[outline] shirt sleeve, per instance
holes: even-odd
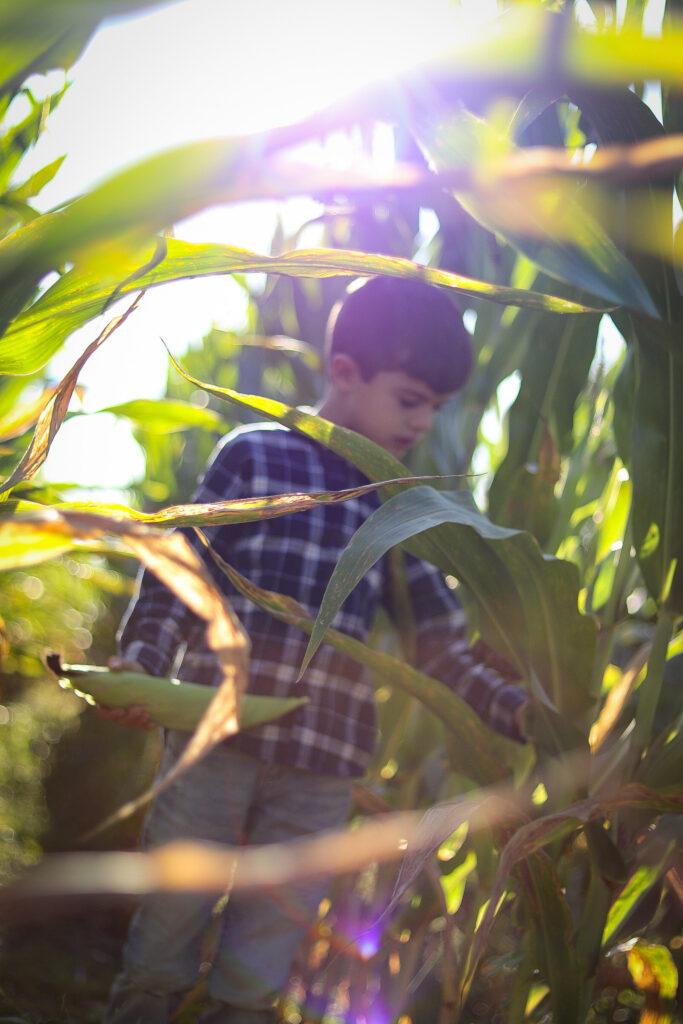
[[[149,674],[161,677],[169,673],[179,653],[188,647],[194,647],[206,624],[152,573],[145,569],[139,573],[136,592],[124,616],[117,637],[119,651],[124,658],[138,661]],[[241,496],[244,490],[244,461],[237,452],[234,457],[228,445],[218,445],[192,498],[192,503],[206,503],[230,500]],[[206,565],[211,575],[216,577],[216,567],[192,530],[181,530]],[[230,532],[219,527],[212,527],[203,531],[213,539],[219,534],[224,538]]]
[[[440,571],[434,566],[406,554],[406,572],[415,622],[416,663],[422,672],[439,680],[470,705],[484,722],[498,733],[520,742],[524,740],[514,715],[528,700],[526,691],[506,677],[514,674],[512,669],[504,675],[500,670],[501,659],[487,657],[483,645],[479,643],[473,648],[469,642],[466,618],[456,595],[447,585]]]

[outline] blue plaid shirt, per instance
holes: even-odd
[[[308,639],[300,630],[281,622],[235,591],[190,530],[188,536],[252,639],[249,691],[256,694],[309,697],[308,703],[278,721],[245,731],[225,741],[258,759],[340,776],[359,776],[365,772],[376,737],[374,690],[367,668],[325,644],[319,649],[299,684],[296,680]],[[354,533],[381,502],[376,491],[350,500],[276,518],[211,528],[204,531],[218,555],[258,586],[295,598],[314,618],[336,563]],[[358,469],[322,445],[277,424],[260,424],[233,431],[217,448],[192,500],[200,503],[295,492],[332,491],[356,487],[369,482]],[[424,672],[439,679],[467,701],[487,724],[504,735],[520,739],[512,716],[527,695],[478,658],[469,645],[463,611],[437,568],[406,554],[406,570],[416,624],[416,665]],[[182,679],[215,685],[220,679],[215,659],[206,645],[204,624],[149,572],[144,572],[120,631],[119,646],[124,657],[136,659],[153,675],[173,674]],[[365,643],[380,603],[391,612],[389,562],[385,557],[368,571],[343,604],[332,626]]]

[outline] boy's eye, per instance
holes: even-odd
[[[399,403],[402,407],[407,409],[414,408],[418,406],[420,400],[411,397],[403,396],[399,396]]]

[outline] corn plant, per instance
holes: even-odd
[[[211,397],[211,410],[181,401],[113,410],[151,426],[165,416],[184,429],[216,431],[243,415],[273,418],[320,441],[356,464],[380,491],[384,502],[344,551],[315,620],[278,595],[262,593],[224,566],[235,586],[311,635],[308,658],[320,642],[333,643],[374,669],[383,729],[372,772],[356,803],[367,812],[425,810],[413,852],[397,867],[370,853],[362,875],[340,879],[335,898],[301,957],[282,1011],[292,1019],[386,1019],[576,1023],[611,1019],[615,991],[628,993],[619,1019],[673,1021],[680,959],[682,769],[680,620],[683,612],[683,487],[681,227],[675,223],[683,178],[682,26],[669,2],[659,37],[643,33],[641,4],[596,10],[590,22],[574,4],[512,4],[492,35],[388,89],[369,91],[307,121],[256,136],[187,145],[140,163],[55,211],[39,215],[26,204],[58,167],[17,186],[9,180],[26,133],[6,132],[5,237],[0,243],[0,431],[7,465],[0,525],[0,566],[7,575],[48,560],[105,551],[118,558],[122,542],[150,565],[159,531],[171,526],[201,526],[293,511],[295,498],[215,509],[78,507],[38,474],[87,360],[117,326],[102,332],[40,406],[19,407],[24,378],[37,375],[68,337],[114,304],[128,317],[148,289],[191,276],[266,272],[276,281],[259,301],[261,352],[287,320],[316,351],[321,335],[307,297],[315,288],[328,308],[340,278],[371,274],[416,277],[455,292],[473,324],[476,367],[464,399],[441,421],[432,445],[406,467],[367,440],[303,412],[271,390],[245,395],[239,380],[205,379],[177,361],[173,373]],[[459,589],[480,651],[529,688],[528,743],[522,750],[495,736],[448,690],[412,669],[409,647],[367,648],[329,629],[336,610],[373,558],[400,558],[401,547],[435,563]],[[330,247],[310,250],[281,244],[270,255],[167,237],[167,227],[210,204],[303,194],[329,203]],[[411,144],[383,181],[363,172],[292,173],[281,153],[328,130],[389,120]],[[99,17],[125,5],[91,3],[86,21],[76,24],[73,6],[54,3],[39,47],[28,48],[25,5],[6,4],[5,37],[21,44],[3,84],[5,111],[30,72],[70,61]],[[414,224],[417,208],[431,209],[439,223],[424,265],[393,234],[361,231],[368,206]],[[419,481],[417,475],[463,473],[472,467],[488,474],[474,489]],[[334,231],[342,198],[359,246],[341,249]],[[519,389],[503,421],[496,406],[513,375]],[[644,81],[659,84],[661,119],[642,98]],[[483,823],[472,808],[493,798],[507,801]],[[608,320],[622,341],[616,355],[603,347]],[[160,466],[166,450],[159,440],[147,450]],[[410,641],[410,608],[406,608],[400,636]],[[71,46],[60,50],[65,25],[74,30]],[[312,386],[304,374],[289,389]]]

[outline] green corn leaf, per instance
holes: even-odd
[[[413,115],[412,130],[435,170],[441,172],[474,162],[481,167],[481,188],[458,194],[458,199],[483,226],[501,236],[551,276],[572,284],[608,302],[634,309],[656,317],[658,310],[637,271],[614,244],[600,225],[581,204],[575,186],[520,178],[516,182],[507,180],[504,187],[486,171],[493,155],[501,156],[514,150],[511,141],[498,133],[487,123],[463,108],[457,111],[430,106],[421,107],[418,102]]]
[[[630,470],[633,487],[633,520],[634,544],[642,572],[650,594],[674,615],[683,613],[683,476],[681,469],[683,462],[683,362],[677,349],[681,327],[676,325],[636,323],[636,385],[630,443]]]
[[[652,648],[648,659],[646,675],[637,692],[637,704],[634,727],[630,739],[629,759],[634,768],[638,764],[645,749],[650,741],[657,708],[662,690],[668,647],[673,631],[673,620],[671,615],[664,611],[660,610],[652,643]]]
[[[673,173],[670,177],[659,175],[649,176],[640,170],[637,189],[613,183],[608,192],[602,191],[595,206],[596,215],[603,218],[607,230],[618,233],[625,256],[636,269],[656,304],[660,315],[666,320],[680,320],[683,315],[683,300],[676,287],[672,255],[672,205]],[[579,107],[589,142],[604,146],[627,146],[655,140],[666,141],[666,133],[651,108],[630,89],[622,86],[605,92],[576,88],[570,90],[569,98]],[[661,251],[653,256],[644,250],[641,243],[641,236],[647,236],[652,225],[661,224]]]
[[[72,550],[77,546],[77,542],[69,531],[60,529],[58,524],[46,523],[40,525],[36,524],[27,530],[25,524],[17,520],[8,520],[0,523],[0,570],[19,568],[37,564],[53,559]]]
[[[526,920],[534,955],[534,960],[549,988],[553,1022],[557,1024],[573,1024],[582,1019],[581,994],[582,986],[577,955],[572,939],[572,917],[557,870],[549,856],[542,851],[531,856],[518,865],[517,874],[524,892],[527,913]]]
[[[466,884],[469,878],[476,869],[477,865],[477,859],[474,851],[470,850],[462,863],[446,875],[442,876],[440,880],[449,914],[453,914],[457,912],[461,905],[465,891]]]
[[[636,780],[654,789],[674,789],[678,787],[683,776],[683,711],[662,733],[648,751],[636,770]]]
[[[167,399],[137,399],[124,403],[99,409],[97,413],[108,413],[127,418],[153,432],[165,433],[192,428],[198,428],[223,433],[229,429],[230,425],[227,420],[211,409],[198,407],[190,402]]]
[[[476,508],[469,492],[438,493],[424,486],[390,498],[372,514],[354,535],[340,558],[329,582],[318,613],[316,624],[301,669],[305,671],[321,640],[343,602],[365,573],[392,547],[434,526],[449,521],[464,527],[463,537],[470,552],[477,540],[469,537],[473,531],[485,540],[492,542],[512,538],[520,532],[497,526],[485,518]],[[501,637],[507,637],[511,630],[502,620],[503,610],[500,605],[486,602],[488,616],[495,620]],[[465,576],[467,582],[482,581],[487,575],[484,563],[477,572],[460,570],[458,576]],[[500,587],[505,573],[499,559],[493,553],[492,568]],[[508,651],[514,653],[514,663],[519,669],[525,665],[525,659],[509,640]],[[520,634],[524,627],[523,619],[516,614],[519,604],[515,601],[513,614],[515,631]],[[453,551],[451,564],[441,564],[443,571],[454,572],[458,555]],[[483,585],[478,592],[483,597]]]
[[[627,869],[620,851],[601,822],[592,822],[586,825],[585,832],[586,839],[591,859],[600,877],[612,884],[623,884],[627,877]]]
[[[584,386],[594,354],[599,320],[593,317],[566,318],[559,322],[554,318],[538,317],[533,327],[528,350],[520,366],[522,381],[518,395],[508,414],[509,435],[508,450],[496,473],[489,492],[489,513],[495,521],[509,523],[509,519],[500,518],[510,497],[516,475],[530,464],[539,466],[544,434],[548,432],[563,455],[571,450],[574,408],[579,394]]]
[[[645,255],[638,247],[638,238],[626,243],[625,252],[642,277],[658,306],[662,319],[657,321],[641,315],[613,314],[613,319],[631,346],[619,385],[615,390],[615,426],[621,451],[628,463],[633,487],[633,519],[635,547],[648,589],[657,602],[664,599],[667,586],[666,607],[675,613],[683,612],[683,498],[683,474],[679,471],[683,458],[683,420],[680,397],[683,392],[683,370],[681,362],[680,343],[683,320],[683,300],[672,263],[673,218],[672,213],[673,177],[641,177],[637,193],[625,188],[615,189],[611,199],[624,222],[634,222],[636,236],[647,231],[649,224],[661,222],[661,230],[668,243],[668,250],[657,256]],[[591,139],[601,144],[627,144],[666,137],[661,124],[650,108],[629,89],[622,88],[603,93],[574,89],[570,96],[579,106],[589,128]],[[676,566],[673,579],[669,578],[673,562]]]
[[[500,901],[504,894],[508,877],[514,865],[535,854],[551,843],[567,836],[581,824],[608,817],[619,809],[642,810],[654,816],[669,811],[680,814],[683,809],[683,795],[679,793],[670,797],[664,797],[636,784],[628,784],[604,797],[586,799],[570,805],[561,811],[532,821],[518,829],[506,845],[499,859],[496,876],[490,890],[487,908],[478,925],[468,952],[467,961],[461,977],[461,999],[465,996],[471,984],[487,942]],[[573,1020],[582,1019],[576,1015]],[[573,953],[568,954],[573,961]]]
[[[582,900],[575,931],[575,943],[578,960],[584,977],[592,977],[600,958],[602,936],[612,897],[612,888],[602,878],[595,862],[591,859],[590,869],[588,875],[588,883]]]
[[[225,246],[198,245],[170,242],[167,260],[142,280],[145,285],[154,285],[168,279],[169,270],[183,276],[196,276],[197,272],[212,273],[233,273],[264,272],[296,277],[358,276],[380,274],[402,278],[415,279],[507,305],[519,305],[538,310],[561,313],[577,313],[596,312],[595,307],[527,289],[519,289],[487,283],[435,267],[426,267],[403,258],[341,249],[296,250],[277,256],[264,256],[248,251]]]
[[[609,948],[620,931],[636,908],[653,889],[660,880],[662,872],[662,864],[643,864],[633,873],[617,898],[610,908],[602,938],[603,947]]]
[[[631,454],[631,434],[633,419],[633,411],[636,387],[637,363],[636,345],[629,345],[615,380],[613,391],[614,413],[613,420],[614,438],[618,453],[625,466],[630,466]]]
[[[485,636],[528,678],[536,674],[555,709],[576,719],[592,704],[580,674],[585,657],[591,658],[595,635],[592,621],[580,615],[576,606],[578,583],[573,565],[553,559],[544,559],[530,535],[496,526],[477,510],[468,492],[447,493],[420,486],[387,500],[356,533],[338,562],[325,594],[302,668],[303,672],[341,603],[372,564],[394,545],[434,527],[440,567],[462,579],[477,604],[481,624],[486,626]],[[411,546],[427,557],[433,552],[420,539]]]
[[[44,127],[46,116],[55,109],[66,92],[67,86],[40,101],[36,100],[28,89],[23,90],[23,95],[30,105],[31,111],[21,122],[6,129],[0,139],[0,190],[4,191],[3,201],[6,201],[9,185],[15,170],[28,149],[35,145]],[[64,158],[62,157],[35,173],[24,185],[14,187],[9,194],[25,200],[37,194],[41,187],[54,176]]]
[[[60,156],[33,174],[21,184],[17,186],[4,196],[5,201],[27,201],[37,195],[56,175],[67,156]]]
[[[324,639],[326,643],[369,668],[382,684],[397,686],[417,699],[437,717],[459,746],[463,764],[467,765],[462,774],[478,784],[485,785],[501,780],[507,776],[505,747],[516,746],[499,737],[483,723],[468,704],[448,689],[444,684],[421,673],[405,662],[372,648],[334,629],[328,629]],[[268,591],[256,586],[240,574],[212,551],[213,558],[226,574],[238,591],[279,619],[297,627],[309,635],[315,623],[304,609],[291,598]]]
[[[544,549],[553,534],[558,514],[558,502],[555,496],[555,486],[559,477],[559,458],[557,458],[557,470],[533,464],[519,465],[509,478],[503,504],[497,507],[490,507],[489,512],[492,518],[503,525],[525,530],[532,534]],[[547,446],[552,446],[551,438]]]
[[[173,281],[209,275],[265,272],[296,277],[316,277],[380,274],[419,279],[501,303],[520,304],[529,308],[563,313],[594,312],[593,308],[541,293],[493,285],[434,268],[424,268],[406,259],[341,250],[304,250],[291,252],[279,257],[263,256],[245,249],[212,244],[195,244],[168,238],[164,259],[149,272],[144,269],[155,251],[151,243],[141,246],[131,243],[103,252],[100,259],[69,271],[14,321],[0,340],[0,372],[27,374],[39,369],[58,349],[72,332],[103,312],[112,297]],[[23,230],[36,230],[32,224]]]

